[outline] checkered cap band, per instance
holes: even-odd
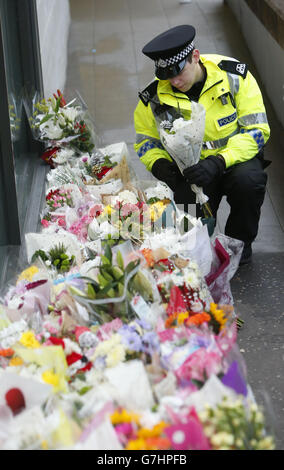
[[[175,64],[180,62],[191,53],[194,48],[194,44],[192,41],[191,43],[187,45],[185,49],[181,51],[176,55],[172,57],[165,59],[160,59],[156,61],[155,62],[156,67],[167,67]]]

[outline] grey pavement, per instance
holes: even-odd
[[[217,53],[237,58],[247,63],[261,86],[261,82],[252,59],[234,16],[222,0],[193,0],[188,4],[179,4],[178,0],[70,0],[72,18],[69,41],[69,50],[66,91],[78,90],[85,100],[95,123],[101,145],[123,141],[127,143],[134,169],[140,179],[148,179],[152,176],[146,171],[133,150],[135,135],[133,124],[133,112],[137,103],[137,92],[153,79],[153,63],[141,53],[142,46],[155,36],[170,27],[180,24],[194,24],[197,30],[196,46],[204,53]],[[284,206],[284,138],[283,129],[277,119],[268,97],[262,87],[272,134],[266,149],[266,158],[273,162],[268,169],[268,187],[262,211],[259,233],[253,246],[254,256],[252,265],[240,268],[232,280],[232,287],[236,311],[246,322],[239,334],[239,344],[247,366],[248,380],[259,402],[265,404],[270,401],[271,416],[275,415],[275,430],[279,449],[284,449],[284,384],[283,375],[284,353]],[[218,213],[218,229],[222,232],[228,213],[228,206],[224,198]]]

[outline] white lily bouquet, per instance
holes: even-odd
[[[46,142],[48,146],[59,148],[69,146],[69,151],[73,149],[74,155],[85,153],[91,154],[94,148],[96,137],[90,117],[84,104],[79,95],[67,103],[61,91],[58,89],[56,94],[46,100],[41,98],[37,92],[32,99],[27,99],[25,105],[33,135],[35,139]]]
[[[164,147],[173,158],[182,173],[187,168],[198,163],[200,156],[205,128],[205,115],[206,113],[204,107],[199,103],[191,102],[191,120],[186,120],[182,117],[174,120],[172,123],[169,121],[162,121],[160,125],[160,135],[161,141]],[[202,206],[207,203],[208,199],[201,188],[193,184],[192,183],[191,188],[197,195],[197,202]]]

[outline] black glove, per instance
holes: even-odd
[[[170,161],[165,158],[161,158],[154,162],[151,172],[158,179],[164,182],[169,186],[172,191],[176,191],[175,190],[178,184],[180,178],[184,179],[183,178],[176,164]]]
[[[214,179],[221,177],[225,170],[226,166],[224,158],[220,155],[216,156],[210,155],[191,167],[185,169],[183,173],[185,177],[190,184],[195,184],[200,187],[204,187],[209,185]]]

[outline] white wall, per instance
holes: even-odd
[[[278,43],[267,30],[257,17],[253,13],[244,0],[226,0],[226,1],[234,13],[240,25],[241,29],[253,58],[259,74],[268,95],[276,113],[284,128],[284,51]]]
[[[45,97],[50,97],[57,89],[64,90],[66,78],[67,62],[68,51],[67,47],[70,22],[70,13],[69,0],[37,0],[37,7],[42,67],[44,87]]]

